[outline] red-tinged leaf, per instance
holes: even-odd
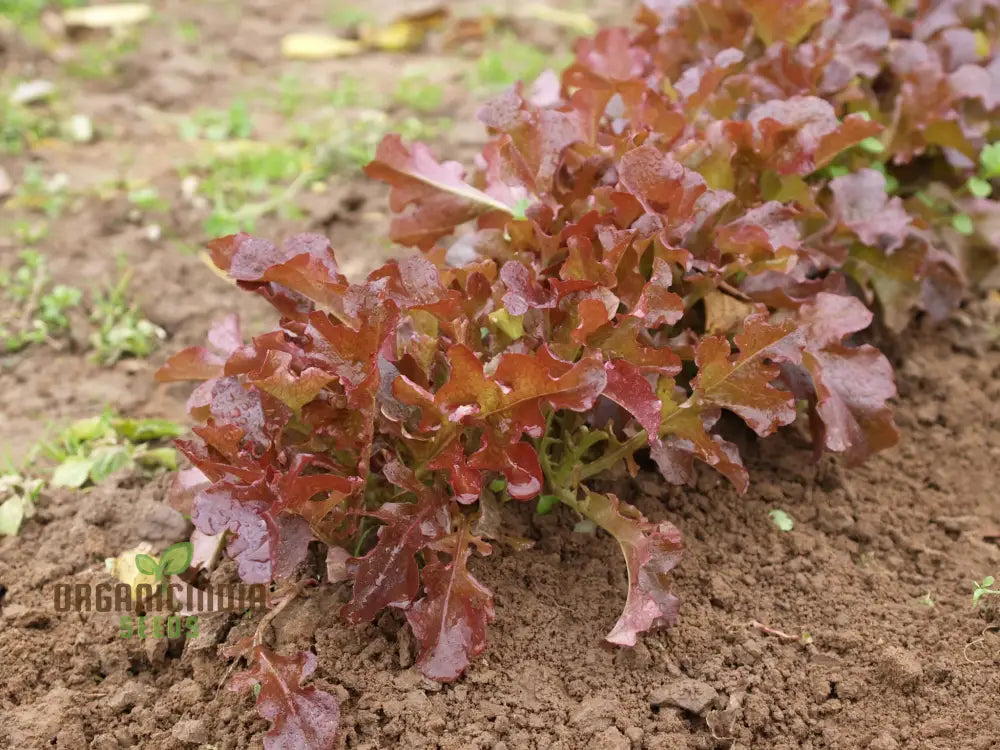
[[[207,380],[219,377],[223,374],[225,360],[205,347],[196,346],[184,349],[170,357],[156,373],[156,380],[162,383],[195,380]]]
[[[920,242],[908,242],[890,254],[875,247],[857,244],[852,247],[844,268],[855,281],[871,288],[878,300],[885,323],[891,330],[900,332],[909,324],[914,306],[918,304],[921,293],[921,278],[928,249]]]
[[[444,504],[431,489],[421,485],[410,472],[393,459],[387,466],[387,476],[394,484],[418,495],[418,503],[386,503],[369,515],[381,522],[375,546],[364,556],[358,559],[352,598],[340,611],[347,621],[357,623],[371,620],[387,606],[405,607],[412,603],[418,592],[420,576],[416,553],[429,542],[448,533],[450,523]]]
[[[745,124],[749,128],[750,138],[748,145],[761,159],[766,166],[784,175],[793,174],[806,175],[827,163],[841,151],[881,131],[881,125],[852,115],[841,124],[830,102],[813,96],[795,96],[785,100],[776,99],[757,106],[752,110]],[[729,123],[729,135],[739,142],[746,142],[743,123]]]
[[[332,507],[357,490],[360,483],[358,479],[350,479],[331,473],[302,474],[298,473],[290,473],[283,476],[279,483],[277,502],[272,504],[272,511],[288,510],[299,514],[311,521],[321,519]],[[325,496],[322,501],[316,497],[320,495]]]
[[[233,354],[243,343],[237,315],[229,315],[212,325],[207,336],[210,347],[189,347],[170,357],[167,361],[157,372],[155,377],[160,382],[172,382],[192,380],[208,380],[222,376],[225,363],[225,358]]]
[[[586,297],[578,302],[575,317],[577,324],[569,336],[576,344],[584,345],[589,337],[612,319],[618,300],[614,297],[614,307],[609,311],[608,306],[603,300],[593,297]]]
[[[484,651],[486,644],[486,627],[494,618],[492,594],[468,572],[467,562],[470,550],[464,525],[459,533],[451,561],[444,565],[435,555],[425,567],[422,573],[425,595],[406,611],[406,618],[422,648],[416,665],[427,678],[443,682],[454,681],[465,671],[471,659]]]
[[[690,116],[700,111],[705,102],[717,91],[721,82],[744,62],[744,53],[734,48],[727,48],[717,53],[713,58],[687,68],[678,79],[674,87],[679,94],[685,98],[685,107]]]
[[[631,312],[632,315],[643,320],[646,327],[655,328],[664,325],[672,325],[680,320],[684,313],[684,304],[682,298],[669,289],[673,284],[673,275],[669,264],[659,258],[654,258],[653,274],[649,282],[644,286],[639,300]]]
[[[519,428],[536,438],[540,435],[544,421],[539,408],[545,403],[555,409],[566,409],[574,411],[585,411],[591,408],[599,395],[603,392],[607,379],[603,364],[595,358],[584,358],[577,362],[564,374],[555,379],[550,375],[548,360],[539,357],[513,353],[502,356],[496,371],[494,380],[509,389],[503,396],[502,410],[512,412]]]
[[[796,220],[798,213],[794,208],[774,201],[769,201],[761,206],[748,210],[739,218],[719,228],[714,241],[722,253],[730,253],[749,262],[768,261],[784,257],[787,261],[784,265],[789,268],[795,261],[795,252],[801,247],[800,234]]]
[[[370,409],[381,383],[381,374],[379,368],[379,352],[392,343],[396,326],[399,320],[398,309],[390,303],[380,316],[363,314],[357,329],[334,321],[324,313],[314,313],[310,316],[308,332],[313,334],[311,355],[312,362],[322,370],[334,373],[344,389],[350,407],[361,410]]]
[[[930,248],[925,258],[921,283],[920,305],[933,323],[942,323],[958,308],[964,298],[967,286],[967,281],[957,259],[952,255],[936,248]]]
[[[262,390],[277,398],[294,411],[299,412],[303,406],[313,400],[335,376],[314,367],[306,367],[297,373],[292,370],[292,355],[281,351],[269,350],[260,368],[251,375],[251,382]]]
[[[668,573],[680,562],[683,550],[680,533],[676,527],[668,522],[651,523],[634,507],[621,502],[613,494],[604,495],[588,492],[586,499],[580,505],[581,512],[613,536],[622,548],[628,571],[629,588],[624,611],[605,640],[618,645],[634,646],[639,633],[674,624],[677,618],[679,603],[677,597],[670,593]]]
[[[246,388],[237,377],[227,377],[216,380],[211,392],[210,414],[217,425],[229,425],[242,431],[241,440],[253,446],[254,453],[263,454],[273,443],[273,437],[285,427],[291,415],[289,410],[275,398],[252,386]]]
[[[328,239],[320,235],[302,234],[289,238],[280,248],[267,240],[240,233],[208,243],[213,263],[227,272],[237,281],[252,284],[278,284],[330,309],[339,310],[348,285],[347,280],[340,272]]]
[[[567,70],[565,78],[569,84],[588,88],[613,85],[619,82],[626,82],[641,76],[648,58],[648,52],[640,47],[632,45],[628,30],[620,27],[601,29],[594,39],[579,39],[576,45],[576,62]]]
[[[590,346],[601,351],[610,358],[617,358],[627,360],[645,373],[657,373],[673,377],[681,371],[681,358],[668,346],[654,346],[645,327],[646,323],[634,317],[620,318],[617,325],[606,327],[589,341]]]
[[[663,408],[660,433],[662,437],[661,445],[652,445],[651,455],[665,478],[675,484],[690,483],[694,478],[693,458],[696,458],[714,468],[730,480],[739,493],[744,493],[749,485],[749,477],[735,446],[716,435],[710,435],[708,431],[718,419],[718,409],[701,403],[696,395],[681,401],[673,391],[673,382],[661,382],[659,393]]]
[[[197,529],[208,535],[214,535],[227,531],[231,534],[226,549],[227,555],[235,561],[241,579],[249,583],[265,583],[289,577],[305,557],[308,545],[313,537],[308,523],[302,517],[285,514],[273,517],[268,506],[265,502],[237,500],[222,483],[202,491],[195,499],[191,519]]]
[[[211,347],[222,354],[230,356],[243,345],[243,338],[238,318],[235,314],[231,314],[213,323],[208,332],[207,337],[208,342]]]
[[[449,379],[438,391],[435,396],[435,402],[442,409],[452,412],[451,418],[456,421],[466,414],[475,413],[481,414],[492,412],[500,408],[503,401],[503,394],[500,388],[495,382],[484,375],[483,365],[473,352],[466,346],[458,344],[451,347],[447,354],[450,367]]]
[[[658,441],[662,406],[652,387],[640,370],[626,360],[616,360],[606,363],[607,383],[603,395],[621,406],[631,413],[646,432],[652,445]]]
[[[488,193],[504,202],[526,199],[550,186],[559,167],[566,148],[577,142],[590,143],[593,139],[594,112],[575,97],[571,98],[568,107],[558,105],[541,108],[524,98],[522,84],[517,85],[486,103],[478,112],[478,118],[493,131],[504,134],[483,149],[482,158],[486,164],[485,177]]]
[[[258,713],[273,724],[263,739],[265,750],[330,750],[335,746],[340,718],[340,706],[336,697],[312,686],[305,687],[301,684],[316,670],[316,655],[310,652],[299,652],[289,657],[278,654],[261,645],[256,645],[249,654],[250,668],[233,676],[228,685],[229,690],[240,691],[259,685],[256,703]]]
[[[723,191],[709,190],[704,178],[696,172],[687,168],[652,145],[646,144],[625,153],[620,159],[619,178],[621,186],[635,197],[648,213],[660,216],[670,236],[683,237],[689,231],[697,227],[733,196]]]
[[[830,0],[745,0],[744,6],[751,15],[758,35],[767,45],[777,42],[795,44],[808,34],[811,28],[824,19],[830,11]]]
[[[391,185],[390,206],[397,215],[393,220],[390,232],[393,241],[427,250],[439,239],[452,233],[456,227],[486,212],[495,211],[512,214],[510,207],[480,190],[474,188],[464,181],[464,169],[456,162],[438,163],[425,145],[417,143],[408,149],[398,135],[390,134],[383,139],[376,152],[375,159],[365,169],[366,175]]]
[[[507,481],[507,492],[512,498],[524,501],[536,497],[542,490],[544,479],[538,456],[533,446],[525,442],[517,442],[510,444],[505,441],[500,441],[491,431],[484,434],[482,448],[469,458],[469,466],[475,469],[488,470],[502,473]]]
[[[197,467],[180,470],[175,474],[167,495],[167,502],[174,509],[186,515],[191,515],[194,500],[198,493],[205,489],[211,484],[211,480]]]
[[[883,130],[882,126],[859,115],[848,115],[841,124],[830,132],[823,135],[820,140],[815,157],[816,166],[821,167],[827,165],[839,154],[845,150],[858,144],[868,138],[878,136]]]
[[[732,359],[727,338],[716,336],[706,337],[698,345],[695,358],[700,372],[691,384],[700,398],[737,414],[761,436],[769,435],[779,427],[793,422],[796,415],[794,398],[791,393],[775,388],[772,384],[780,374],[780,368],[766,360],[799,362],[801,358],[795,339],[796,327],[789,321],[776,325],[769,324],[765,315],[754,315],[745,321],[743,332],[734,337],[740,353]]]
[[[482,472],[470,465],[460,441],[456,438],[451,441],[438,455],[427,464],[429,469],[448,470],[455,499],[462,504],[469,504],[475,502],[479,499],[482,490],[483,480]]]
[[[503,297],[503,303],[506,310],[512,315],[525,315],[529,310],[555,307],[556,302],[555,295],[550,291],[545,289],[535,280],[533,272],[524,264],[514,261],[509,261],[502,266],[499,277],[506,287],[506,291]]]
[[[833,206],[839,221],[852,231],[862,243],[889,253],[897,250],[914,230],[911,225],[911,218],[905,211],[899,197],[889,198],[886,192],[886,180],[884,174],[872,169],[861,169],[854,173],[830,180],[830,188],[833,194]]]
[[[886,358],[870,344],[850,348],[841,342],[845,337],[867,328],[873,316],[857,298],[820,293],[813,302],[802,306],[798,313],[805,345],[802,357],[802,367],[808,372],[814,391],[813,429],[817,439],[817,448],[844,453],[849,462],[858,463],[877,451],[888,448],[898,442],[899,436],[887,402],[896,395],[891,366]]]
[[[382,505],[376,517],[383,522],[378,531],[378,541],[373,549],[359,561],[351,600],[340,612],[348,621],[357,623],[373,619],[381,610],[390,605],[405,606],[412,602],[419,588],[419,567],[415,558],[416,553],[427,541],[422,531],[422,526],[432,510],[412,504],[391,503]]]
[[[821,279],[813,279],[806,277],[807,266],[800,264],[787,273],[767,271],[747,276],[740,285],[740,290],[756,302],[767,304],[771,308],[791,308],[796,309],[822,291],[843,295],[847,294],[845,275],[838,273],[832,273]]]

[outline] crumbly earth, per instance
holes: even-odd
[[[621,650],[603,642],[624,601],[625,567],[611,539],[576,533],[570,512],[534,517],[526,507],[508,509],[506,521],[535,547],[517,553],[498,544],[492,558],[475,561],[475,574],[494,592],[497,610],[486,653],[453,685],[432,684],[413,669],[414,642],[400,616],[387,612],[371,627],[348,628],[335,615],[349,593],[343,585],[321,584],[290,605],[273,621],[266,638],[278,650],[314,649],[319,659],[314,684],[341,697],[343,748],[743,749],[985,750],[1000,745],[1000,607],[971,608],[972,580],[1000,571],[1000,512],[995,489],[1000,449],[1000,359],[993,309],[976,303],[939,332],[917,326],[889,347],[899,368],[901,445],[862,466],[848,469],[829,457],[813,463],[801,431],[791,429],[763,443],[743,438],[753,483],[743,498],[708,470],[692,488],[669,488],[654,474],[609,479],[610,488],[654,519],[671,519],[683,531],[687,553],[673,580],[683,604],[680,624]],[[30,159],[50,173],[65,172],[80,191],[40,244],[58,281],[94,286],[114,274],[119,254],[133,270],[133,285],[145,315],[168,330],[169,340],[154,358],[100,368],[83,353],[84,332],[61,351],[38,347],[0,361],[0,452],[18,456],[51,425],[90,415],[108,404],[129,415],[184,419],[185,387],[154,385],[151,375],[168,351],[199,341],[210,320],[236,309],[252,331],[267,323],[267,309],[228,286],[177,245],[201,243],[204,209],[185,200],[176,168],[193,147],[177,138],[174,116],[227,102],[238,92],[261,92],[290,69],[321,87],[348,69],[376,86],[393,87],[403,56],[384,54],[306,64],[284,62],[276,52],[282,33],[313,26],[324,18],[323,2],[165,2],[111,79],[91,81],[68,78],[53,58],[4,33],[0,60],[19,76],[55,79],[106,134],[87,146],[47,145],[2,163],[15,180]],[[224,689],[232,664],[217,652],[252,631],[255,622],[225,615],[204,618],[199,637],[188,642],[122,640],[115,614],[55,612],[54,584],[105,582],[104,559],[145,541],[158,550],[187,536],[189,524],[162,503],[168,480],[121,475],[87,492],[47,491],[19,537],[0,539],[0,748],[261,748],[267,724],[255,714],[251,696]],[[385,252],[378,241],[386,222],[383,191],[351,172],[329,178],[326,192],[299,196],[304,219],[264,218],[257,228],[270,236],[305,229],[327,232],[355,277]],[[429,51],[415,55],[452,61],[444,106],[458,123],[438,141],[451,153],[467,154],[481,134],[467,126],[475,107],[459,67],[471,61]],[[173,206],[162,221],[165,239],[151,241],[121,193],[97,194],[96,185],[120,178],[149,180]],[[278,137],[290,124],[260,116],[258,138]],[[795,519],[792,531],[780,532],[767,515],[778,507]],[[184,20],[200,27],[200,43],[185,42],[174,32]],[[536,24],[537,45],[566,43]],[[0,240],[0,263],[6,266],[16,244]],[[233,579],[226,563],[212,574],[216,583]],[[394,13],[400,3],[368,3]],[[319,575],[321,550],[308,561]]]

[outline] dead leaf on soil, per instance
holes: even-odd
[[[287,34],[281,41],[281,55],[287,59],[316,60],[355,56],[365,51],[366,47],[361,41],[343,38],[328,34],[307,32]]]
[[[384,26],[374,26],[366,24],[359,25],[359,37],[364,44],[371,48],[389,52],[410,51],[421,47],[430,31],[440,28],[448,18],[449,12],[444,5],[428,8],[417,13],[404,15]]]
[[[152,13],[151,7],[144,3],[119,3],[69,8],[63,11],[62,18],[67,28],[108,29],[138,24],[148,19]]]
[[[554,7],[541,3],[527,3],[513,11],[512,17],[534,21],[540,21],[565,28],[582,35],[591,35],[597,32],[597,24],[592,18],[583,13]]]
[[[457,18],[450,24],[444,39],[444,48],[451,50],[468,43],[480,42],[493,34],[497,27],[498,21],[496,16],[486,14],[476,17],[469,17]]]

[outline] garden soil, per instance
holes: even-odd
[[[507,510],[508,526],[535,545],[522,552],[496,544],[491,558],[474,561],[474,574],[495,593],[496,611],[486,653],[453,685],[430,683],[413,668],[416,647],[400,615],[388,612],[370,627],[346,627],[335,614],[350,592],[342,585],[318,584],[282,611],[266,630],[266,640],[282,653],[311,648],[319,658],[313,683],[341,698],[343,748],[644,749],[986,750],[1000,746],[1000,606],[971,607],[972,580],[1000,572],[1000,361],[996,307],[980,300],[937,331],[919,324],[887,345],[898,367],[900,446],[851,469],[828,457],[813,462],[802,430],[794,427],[763,443],[744,438],[752,484],[744,497],[707,469],[694,487],[671,488],[652,473],[608,479],[610,488],[655,520],[670,519],[682,529],[687,550],[673,582],[683,607],[677,627],[642,637],[634,649],[612,648],[602,640],[623,606],[627,575],[616,544],[605,536],[575,532],[570,512],[534,517],[526,506]],[[320,22],[322,3],[218,3],[161,2],[153,25],[112,81],[63,81],[57,63],[7,34],[0,49],[4,64],[76,87],[76,106],[109,129],[109,136],[85,148],[51,148],[3,162],[8,174],[18,176],[29,158],[85,187],[41,244],[59,281],[84,285],[112,275],[123,257],[144,313],[167,330],[170,338],[155,357],[100,369],[82,353],[86,324],[78,320],[70,347],[37,349],[0,362],[0,450],[17,457],[51,425],[93,414],[108,404],[127,414],[184,419],[185,387],[154,385],[151,376],[168,351],[199,341],[211,319],[238,310],[251,332],[267,324],[268,310],[218,279],[174,241],[201,242],[198,207],[186,205],[175,167],[189,149],[161,119],[267,85],[290,65],[275,54],[281,34]],[[252,695],[228,692],[227,677],[237,667],[218,651],[252,632],[255,622],[232,615],[205,616],[196,640],[122,640],[116,614],[55,612],[53,586],[108,581],[103,560],[145,541],[158,549],[186,538],[190,525],[162,501],[169,481],[121,474],[88,492],[48,491],[18,537],[0,539],[0,748],[117,749],[260,748],[268,725],[254,711]],[[328,233],[355,278],[385,253],[375,239],[385,231],[384,192],[357,176],[345,176],[305,202],[302,220],[264,219],[259,231],[280,236],[300,227]],[[149,180],[172,202],[168,241],[153,241],[131,220],[124,196],[100,194],[95,186],[124,177]],[[393,55],[376,54],[352,61],[327,61],[296,70],[321,85],[345,69],[388,86],[400,63]],[[479,136],[456,124],[438,147],[467,155]],[[203,45],[184,47],[167,31],[184,20],[201,26]],[[474,111],[458,81],[449,92],[457,122],[471,121]],[[787,512],[795,528],[782,533],[768,516],[773,508]],[[318,548],[302,573],[323,578]],[[215,584],[234,580],[230,564],[212,573]],[[13,256],[14,245],[0,246],[0,266]]]

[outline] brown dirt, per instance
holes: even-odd
[[[267,637],[278,650],[314,649],[320,659],[314,682],[342,698],[343,745],[350,748],[593,748],[599,750],[712,748],[985,750],[1000,745],[1000,635],[986,626],[1000,622],[996,605],[970,609],[971,580],[1000,570],[1000,512],[995,493],[1000,444],[1000,354],[978,308],[940,332],[920,331],[899,345],[902,446],[851,471],[828,458],[812,464],[801,435],[792,429],[764,443],[748,443],[752,490],[743,498],[708,471],[695,488],[671,489],[652,475],[614,481],[616,492],[655,519],[668,518],[682,528],[688,552],[674,579],[684,607],[677,628],[643,638],[634,650],[609,648],[601,641],[623,605],[625,570],[617,549],[609,539],[574,533],[570,514],[534,518],[522,508],[507,521],[538,542],[529,552],[496,549],[493,558],[476,561],[476,574],[496,595],[496,614],[488,650],[455,685],[437,686],[413,671],[414,644],[400,617],[387,613],[370,628],[347,628],[334,615],[348,593],[342,586],[321,585],[281,613]],[[46,428],[112,405],[128,414],[183,419],[184,388],[154,386],[150,375],[168,350],[199,341],[210,319],[237,308],[253,330],[267,321],[264,307],[236,293],[175,244],[200,242],[201,213],[183,202],[175,164],[191,155],[160,116],[230,100],[233,89],[260,91],[291,66],[273,53],[281,34],[322,19],[322,3],[159,3],[156,21],[112,81],[78,82],[75,105],[116,134],[88,147],[42,149],[30,156],[49,172],[66,171],[75,185],[97,185],[111,176],[145,176],[175,205],[166,224],[169,243],[145,240],[121,197],[104,200],[85,189],[41,245],[58,280],[84,285],[108,278],[120,252],[132,269],[144,313],[167,329],[171,339],[153,359],[98,368],[77,347],[58,352],[37,348],[0,362],[0,451],[20,455]],[[260,748],[265,727],[248,697],[221,689],[230,667],[216,649],[250,632],[253,622],[223,615],[203,620],[200,636],[187,644],[119,639],[116,615],[54,612],[52,586],[107,580],[102,560],[145,540],[158,549],[186,537],[188,524],[162,503],[166,483],[123,475],[87,492],[48,491],[20,536],[0,541],[0,748]],[[382,191],[346,174],[318,199],[307,195],[304,221],[265,219],[262,234],[326,228],[354,275],[371,264],[384,223]],[[347,68],[389,87],[400,64],[389,54],[295,67],[319,86]],[[62,78],[53,60],[12,44],[5,46],[21,75]],[[200,23],[203,45],[192,49],[168,33],[182,18]],[[448,84],[456,122],[467,122],[476,106],[461,92],[460,75]],[[767,517],[777,507],[795,518],[795,530],[781,534]],[[460,151],[476,141],[464,125],[445,137]],[[14,177],[28,156],[3,162]],[[224,581],[234,572],[225,564],[212,577]],[[0,241],[0,264],[14,253]],[[769,635],[758,624],[793,636]]]

